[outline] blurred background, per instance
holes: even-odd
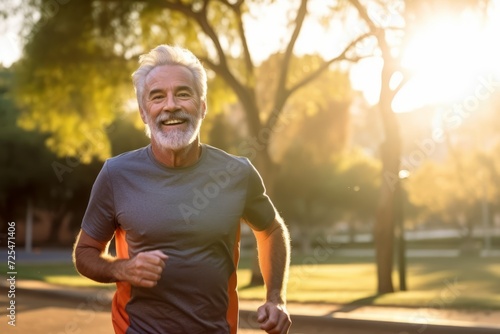
[[[295,253],[312,254],[320,248],[373,253],[377,267],[378,292],[393,291],[392,275],[393,257],[398,257],[400,271],[407,251],[444,251],[463,256],[498,256],[500,252],[500,104],[500,1],[436,0],[351,0],[274,0],[166,1],[10,0],[0,4],[0,234],[7,235],[7,222],[16,221],[16,245],[29,251],[46,247],[70,247],[79,229],[92,185],[105,159],[149,144],[139,116],[130,75],[137,66],[138,56],[163,43],[177,44],[190,49],[201,59],[209,74],[208,115],[202,127],[202,141],[252,160],[262,174],[269,193],[290,228]],[[254,243],[247,230],[241,245],[250,249]]]

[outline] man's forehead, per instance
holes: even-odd
[[[154,86],[160,84],[164,84],[168,83],[171,84],[194,85],[194,79],[193,75],[190,70],[183,66],[179,65],[162,65],[156,67],[147,74],[146,81],[146,86],[149,87]]]

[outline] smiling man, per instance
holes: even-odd
[[[248,159],[232,155],[200,142],[199,130],[207,111],[206,99],[207,89],[206,72],[197,58],[187,49],[165,45],[161,45],[140,57],[140,65],[133,77],[141,118],[147,126],[151,141],[149,146],[107,160],[95,182],[74,251],[75,266],[82,275],[99,282],[116,282],[117,287],[112,306],[112,319],[115,332],[132,334],[145,333],[179,334],[236,333],[238,326],[237,268],[239,257],[240,222],[244,221],[253,229],[257,240],[259,259],[267,291],[266,302],[257,310],[260,327],[268,333],[288,333],[291,322],[285,306],[285,292],[290,256],[288,231],[265,191],[261,178]],[[107,246],[114,236],[117,257],[107,256]]]

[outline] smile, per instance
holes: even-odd
[[[164,125],[169,126],[173,125],[177,125],[182,124],[186,122],[186,120],[180,119],[169,119],[171,120],[162,121],[161,124]]]

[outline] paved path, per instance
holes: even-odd
[[[289,303],[288,307],[294,322],[293,330],[289,334],[325,334],[329,333],[342,334],[445,334],[500,334],[500,312],[486,311],[467,312],[439,309],[380,307],[371,306],[349,307],[340,305]],[[16,332],[7,323],[8,309],[3,307],[0,310],[0,333],[28,333],[33,334],[90,333],[95,334],[110,333],[110,319],[109,310],[113,289],[97,289],[85,288],[74,289],[52,285],[37,281],[19,280],[16,284]],[[261,305],[259,301],[242,300],[240,310],[241,329],[240,334],[254,334],[261,333],[255,320],[255,310]],[[1,279],[0,286],[0,305],[8,305],[8,290],[5,284],[5,279]]]
[[[351,324],[362,324],[371,326],[372,330],[358,333],[375,333],[376,324],[384,326],[381,333],[389,333],[388,328],[398,328],[397,334],[431,334],[431,328],[436,327],[460,328],[469,334],[479,334],[483,328],[488,333],[500,333],[500,311],[462,311],[431,308],[409,308],[370,306],[347,307],[342,305],[289,303],[288,308],[295,319],[301,319],[295,322],[293,333],[312,333],[316,334],[332,333],[331,328],[324,324],[336,324],[336,326],[350,324],[351,328],[349,334],[356,334]],[[94,321],[87,321],[92,315],[78,307],[90,303],[93,316],[97,319],[105,319],[109,324],[109,305],[106,310],[102,305],[109,302],[114,289],[74,289],[51,285],[36,281],[17,280],[16,287],[19,293],[19,322],[27,326],[34,326],[40,318],[42,323],[60,324],[62,318],[69,328],[52,327],[49,331],[39,332],[44,334],[77,333],[101,334],[100,326],[95,327]],[[71,261],[71,253],[67,250],[36,250],[32,253],[17,252],[17,263],[54,263]],[[255,301],[241,300],[241,334],[253,334],[262,332],[256,330],[254,314],[261,302]],[[11,333],[5,331],[7,315],[5,306],[7,301],[6,279],[0,276],[1,293],[0,298],[0,333]],[[45,294],[45,299],[32,301],[28,299],[31,294]],[[60,305],[61,300],[72,300],[72,305]],[[78,333],[72,326],[79,327],[90,326]],[[37,333],[30,329],[29,331],[16,331],[12,333]],[[108,327],[103,327],[108,334]],[[335,329],[336,334],[343,334]],[[325,332],[323,328],[330,328]]]
[[[75,295],[71,296],[55,295],[51,292],[22,289],[16,295],[16,327],[7,324],[6,316],[10,311],[0,308],[0,333],[59,334],[68,333],[79,333],[108,334],[113,332],[109,307],[109,300],[104,298],[105,294],[94,296],[89,296],[85,299],[77,299]],[[316,317],[293,315],[292,318],[294,322],[289,334],[368,334],[491,334],[498,333],[497,330],[468,327],[430,326],[419,324],[393,323],[378,321],[352,321],[348,319],[333,319],[326,317]],[[260,334],[265,333],[258,329],[255,319],[255,313],[243,310],[240,314],[240,325],[239,334]],[[4,306],[7,299],[6,288],[0,288],[0,303]]]

